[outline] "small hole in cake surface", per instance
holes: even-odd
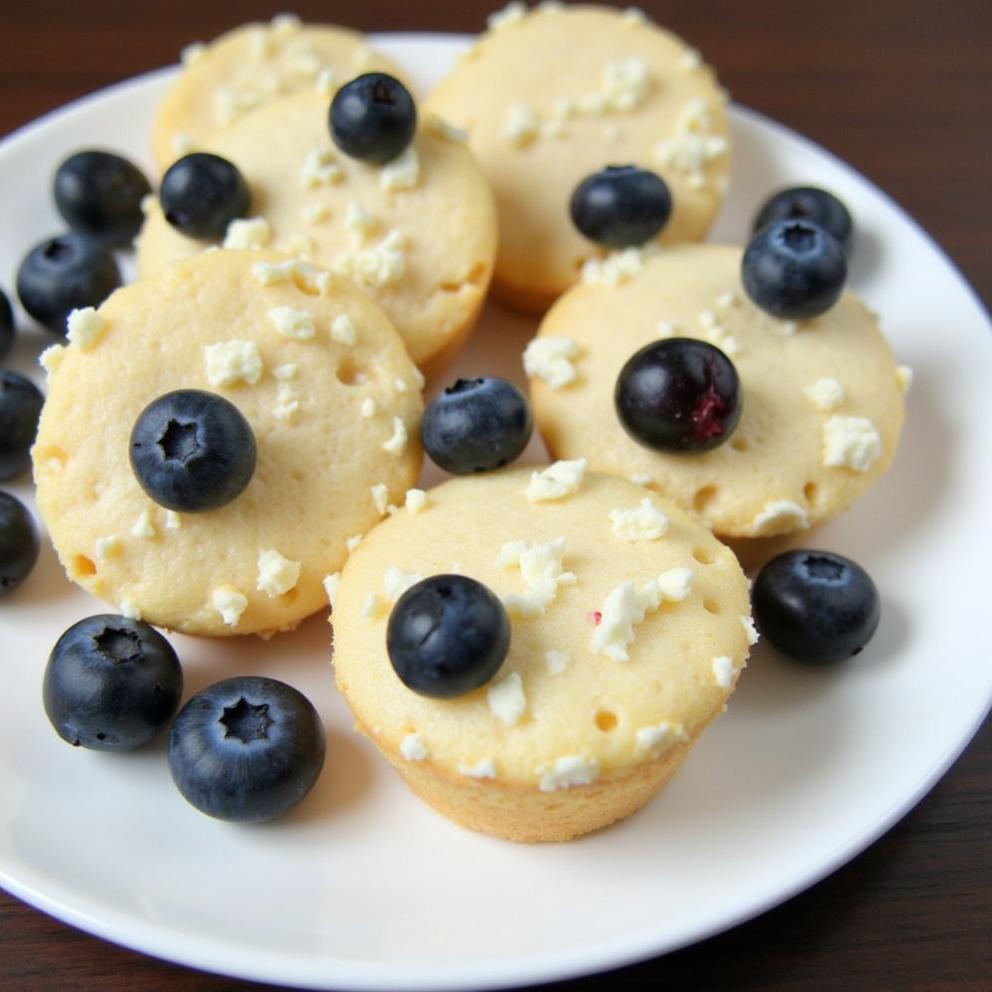
[[[77,555],[72,558],[71,565],[72,577],[76,578],[95,575],[97,571],[96,566],[92,559],[84,555]]]
[[[721,612],[721,608],[719,602],[712,598],[708,598],[703,601],[703,606],[706,611],[711,614],[716,615]]]
[[[749,448],[749,444],[746,438],[740,437],[742,438],[734,438],[731,442],[731,447],[734,451],[741,452],[746,452]]]
[[[349,357],[345,357],[339,365],[336,371],[336,375],[339,381],[345,385],[359,385],[363,383],[368,379],[364,369]]]
[[[599,730],[606,732],[612,731],[617,725],[618,719],[615,713],[609,710],[598,710],[595,715],[595,723]]]
[[[717,495],[717,487],[711,485],[700,488],[695,494],[693,498],[693,507],[696,512],[701,514],[704,513]]]
[[[293,469],[290,473],[290,477],[293,481],[297,482],[301,482],[304,480],[305,476],[304,472],[299,469]]]
[[[715,556],[710,550],[701,547],[693,548],[693,558],[698,562],[702,564],[712,564],[715,560]]]
[[[806,483],[803,489],[803,493],[807,503],[811,505],[816,501],[818,494],[818,489],[817,484],[811,481]]]

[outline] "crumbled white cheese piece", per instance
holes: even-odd
[[[660,338],[667,338],[681,335],[681,330],[676,323],[666,320],[659,320],[656,326],[656,332]]]
[[[691,585],[693,578],[693,573],[690,569],[682,567],[676,567],[667,570],[658,576],[657,582],[663,599],[668,601],[677,602],[685,601],[691,591]]]
[[[95,554],[97,559],[101,561],[105,561],[117,556],[122,552],[122,544],[119,538],[114,535],[106,537],[98,538],[95,543]]]
[[[526,699],[523,689],[521,676],[516,672],[510,672],[498,682],[491,683],[487,691],[487,699],[490,710],[497,718],[507,725],[511,726],[517,723],[526,709]]]
[[[752,523],[753,530],[757,534],[773,529],[778,529],[780,525],[784,524],[790,527],[808,528],[809,524],[807,512],[803,507],[791,500],[774,500],[766,503],[763,508],[755,517]]]
[[[357,331],[353,321],[347,314],[340,314],[332,320],[331,329],[331,337],[332,341],[345,345],[350,346],[355,344],[357,340]]]
[[[211,596],[212,605],[220,614],[225,625],[235,627],[248,604],[247,597],[233,585],[222,585],[213,590]]]
[[[404,503],[405,508],[409,513],[414,514],[420,513],[426,505],[427,499],[427,495],[424,490],[416,488],[411,488],[406,491]]]
[[[684,742],[689,738],[681,724],[674,724],[668,721],[663,721],[656,725],[645,726],[638,729],[635,734],[635,751],[639,754],[648,754],[652,757],[657,757],[670,743]]]
[[[487,758],[479,761],[474,765],[469,766],[459,765],[458,770],[459,774],[476,779],[495,779],[497,774],[495,764],[492,759]]]
[[[268,243],[271,237],[271,227],[267,219],[261,217],[245,219],[234,219],[228,223],[222,247],[226,249],[239,250],[258,250],[264,248]]]
[[[632,6],[625,9],[622,13],[620,18],[622,23],[628,26],[635,26],[645,23],[648,19],[644,11],[637,7]]]
[[[297,363],[286,363],[276,367],[273,371],[274,378],[280,381],[290,380],[296,376],[298,369]]]
[[[309,258],[313,250],[313,242],[307,235],[300,233],[296,233],[280,240],[274,247],[275,250],[284,254],[291,254],[299,256],[302,258]]]
[[[232,340],[205,346],[203,350],[206,374],[209,384],[216,387],[230,385],[241,380],[250,386],[259,382],[263,369],[261,357],[256,344],[252,341]]]
[[[571,659],[567,653],[554,649],[550,649],[544,652],[544,659],[550,673],[555,674],[559,674],[566,670],[570,663]]]
[[[386,514],[386,510],[389,500],[389,494],[388,487],[384,482],[371,486],[370,490],[374,506],[381,517]]]
[[[409,388],[406,382],[398,377],[393,380],[394,387],[398,393],[403,394],[407,393]]]
[[[732,682],[734,671],[735,671],[733,661],[729,656],[719,656],[713,658],[711,665],[715,682],[721,688],[725,689],[730,687]]]
[[[647,65],[644,60],[636,57],[609,60],[604,67],[601,85],[601,94],[603,98],[603,109],[610,111],[627,111],[633,109],[642,103],[650,90],[651,80]]]
[[[572,360],[579,355],[580,349],[576,341],[570,338],[561,336],[540,336],[530,340],[523,353],[523,365],[526,376],[539,378],[555,389],[562,388],[575,380],[577,376]]]
[[[118,608],[122,616],[128,619],[137,620],[141,620],[141,613],[137,606],[132,600],[126,598],[121,600]]]
[[[325,66],[318,73],[314,82],[314,88],[317,94],[327,99],[332,98],[337,89],[337,76],[333,69]]]
[[[734,290],[728,290],[716,296],[716,306],[721,309],[728,309],[736,306],[739,302],[739,296]]]
[[[859,472],[867,472],[882,452],[882,444],[879,432],[870,419],[861,417],[849,417],[834,415],[827,420],[823,429],[824,446],[823,455],[823,464],[828,467],[847,467]]]
[[[108,325],[106,320],[92,306],[79,309],[75,309],[70,312],[67,319],[67,338],[70,344],[75,344],[83,351],[91,350],[106,330]]]
[[[798,322],[791,320],[777,321],[777,326],[780,333],[784,336],[791,336],[795,334],[798,328]]]
[[[370,67],[374,60],[374,53],[370,47],[363,45],[355,50],[352,57],[352,61],[355,66],[360,69],[366,69]]]
[[[667,531],[669,522],[667,516],[655,507],[650,498],[645,497],[637,507],[630,509],[612,509],[609,514],[613,534],[623,540],[630,541],[655,540],[663,536]]]
[[[415,732],[411,732],[404,736],[400,743],[400,752],[403,758],[409,761],[423,761],[428,757],[429,752],[419,733]]]
[[[523,147],[532,142],[539,132],[540,122],[533,108],[525,104],[517,103],[509,106],[506,112],[503,128],[503,135],[509,142],[518,147]]]
[[[277,387],[276,403],[273,409],[273,415],[277,420],[289,422],[293,420],[300,410],[300,403],[297,395],[293,389],[288,383],[280,382]]]
[[[555,462],[546,469],[533,472],[529,482],[526,495],[530,502],[557,500],[577,492],[583,479],[587,463],[585,458],[570,460],[562,460]]]
[[[171,137],[170,142],[170,146],[172,151],[176,157],[184,157],[196,148],[195,140],[190,135],[184,132],[178,132]]]
[[[412,376],[419,390],[423,390],[426,383],[425,378],[419,369],[415,365],[412,370]]]
[[[406,259],[404,249],[404,236],[400,231],[393,229],[377,244],[358,251],[346,251],[339,254],[332,267],[337,273],[356,280],[367,287],[380,288],[401,279],[406,270]]]
[[[596,759],[585,756],[571,755],[558,758],[552,769],[537,769],[541,776],[539,785],[540,791],[547,792],[590,784],[598,778],[600,767]]]
[[[817,409],[827,412],[834,410],[843,402],[845,394],[843,386],[836,378],[824,377],[818,379],[804,389],[804,394]]]
[[[701,67],[703,62],[700,52],[694,48],[688,48],[680,57],[677,64],[678,69],[683,72],[691,72]]]
[[[321,204],[309,204],[300,209],[300,217],[305,223],[312,224],[318,224],[327,220],[331,215],[331,208],[326,204]]]
[[[291,57],[286,66],[289,73],[304,80],[316,80],[324,65],[314,50],[303,50],[298,52]]]
[[[630,481],[636,485],[645,486],[651,485],[654,481],[652,475],[639,473],[630,476]]]
[[[54,344],[44,349],[39,356],[38,361],[41,366],[49,376],[56,370],[63,360],[65,353],[65,345]]]
[[[755,626],[753,619],[749,616],[742,616],[740,618],[741,624],[746,634],[748,645],[753,646],[757,644],[759,639],[759,635]]]
[[[706,184],[704,171],[711,162],[725,155],[729,146],[726,138],[720,135],[705,134],[686,130],[660,142],[655,146],[654,155],[662,165],[688,176],[690,180],[695,180],[697,186]]]
[[[143,511],[137,519],[131,530],[132,536],[139,539],[149,539],[155,537],[157,533],[154,526],[151,521],[148,511]]]
[[[177,530],[181,528],[182,524],[182,519],[179,513],[168,508],[165,513],[165,528],[168,530]]]
[[[386,570],[384,578],[384,587],[386,599],[394,603],[409,589],[424,579],[420,573],[408,573],[395,566],[389,566]]]
[[[369,593],[363,602],[362,609],[362,616],[367,619],[374,619],[379,613],[381,605],[379,598],[376,593]]]
[[[226,88],[221,88],[214,92],[212,103],[213,115],[216,123],[222,127],[233,122],[237,117],[254,108],[261,102],[263,95],[255,91],[244,91],[236,93]]]
[[[560,586],[576,583],[575,573],[563,571],[562,562],[566,544],[564,536],[551,541],[531,546],[525,541],[508,542],[501,547],[496,563],[505,567],[519,567],[526,591],[522,594],[509,594],[502,599],[509,614],[525,617],[540,615],[554,599]]]
[[[352,201],[347,204],[345,222],[350,231],[357,236],[359,240],[363,240],[377,226],[377,221],[366,209],[356,202]]]
[[[253,263],[251,271],[253,278],[263,286],[272,286],[290,281],[297,270],[296,260],[290,259],[283,262],[276,263],[260,262]]]
[[[362,540],[363,535],[354,535],[346,540],[346,547],[349,553],[355,550]]]
[[[389,439],[381,444],[381,449],[395,456],[400,456],[405,451],[408,439],[408,434],[406,426],[404,422],[400,417],[393,416],[393,432]]]
[[[360,409],[360,415],[366,419],[371,419],[376,414],[376,400],[370,396],[363,399]]]
[[[249,54],[254,58],[262,59],[271,54],[273,47],[273,39],[269,30],[264,27],[258,27],[251,30],[248,35],[248,44]]]
[[[424,126],[428,133],[456,144],[465,144],[468,140],[468,132],[449,123],[436,114],[431,113],[426,116]]]
[[[293,13],[280,13],[273,16],[270,22],[271,30],[277,36],[284,36],[292,34],[298,31],[302,28],[302,22],[299,16]]]
[[[206,54],[207,46],[201,42],[194,42],[182,48],[180,55],[181,62],[184,67],[191,66],[201,59]]]
[[[495,31],[525,19],[527,13],[527,5],[521,0],[513,0],[504,7],[490,14],[487,19],[488,30]]]
[[[307,310],[287,305],[273,308],[268,311],[268,319],[275,330],[282,336],[292,340],[303,341],[314,338],[316,331],[313,315]]]
[[[657,246],[651,243],[641,246],[630,247],[609,253],[605,258],[590,258],[583,265],[581,271],[581,280],[585,283],[596,283],[614,287],[618,287],[636,276],[643,268],[645,259],[657,252]]]
[[[420,166],[418,153],[412,141],[399,155],[381,167],[379,173],[379,187],[387,191],[413,188],[417,186],[420,176]]]
[[[334,152],[329,148],[313,148],[306,156],[300,172],[300,183],[307,188],[315,188],[319,186],[332,184],[340,182],[344,177],[344,173],[340,166],[335,160]]]
[[[895,372],[897,384],[902,393],[906,394],[911,387],[914,379],[914,371],[909,365],[899,365]]]
[[[322,583],[324,589],[330,606],[333,610],[340,583],[340,572],[336,572],[327,575],[323,578]]]
[[[300,562],[288,559],[275,549],[266,549],[259,552],[257,563],[258,570],[257,585],[258,590],[264,592],[271,597],[286,593],[298,584],[301,568]]]

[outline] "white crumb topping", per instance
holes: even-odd
[[[660,338],[667,338],[681,335],[681,329],[676,323],[666,320],[659,320],[656,326],[656,332]]]
[[[67,319],[67,338],[70,344],[76,344],[81,351],[87,351],[94,347],[105,332],[108,326],[107,321],[92,306],[79,309],[75,309],[70,312]]]
[[[701,54],[697,49],[690,47],[680,56],[677,65],[678,69],[682,72],[688,73],[698,69],[702,66],[703,62]]]
[[[351,346],[355,344],[357,340],[357,330],[353,321],[347,314],[340,314],[332,320],[331,329],[331,339],[336,342],[347,346]]]
[[[658,724],[641,727],[635,732],[635,753],[640,754],[646,754],[652,757],[656,757],[665,749],[675,743],[685,742],[688,738],[682,725],[667,721],[663,721]]]
[[[268,319],[275,330],[282,336],[292,340],[304,341],[313,339],[316,333],[316,329],[313,315],[307,310],[289,305],[272,308],[268,312]]]
[[[168,530],[177,530],[181,528],[182,524],[182,519],[179,513],[173,510],[167,509],[165,513],[165,528]]]
[[[409,388],[406,382],[402,379],[397,377],[393,381],[394,387],[398,393],[403,394],[408,392]]]
[[[753,620],[750,616],[741,615],[740,620],[741,624],[745,632],[749,646],[753,646],[757,644],[759,639],[759,635]]]
[[[638,56],[609,60],[604,67],[601,81],[602,111],[628,111],[638,107],[646,98],[651,88],[651,77],[646,62]]]
[[[314,89],[318,94],[326,99],[332,98],[338,88],[337,83],[337,76],[334,70],[329,67],[325,66],[318,71],[314,83]]]
[[[780,529],[783,524],[793,528],[807,529],[809,525],[808,515],[805,508],[790,500],[774,500],[766,503],[763,508],[755,517],[752,523],[752,528],[757,535],[767,531]]]
[[[882,453],[882,444],[880,434],[871,420],[863,417],[851,417],[834,415],[827,420],[823,429],[823,464],[828,467],[845,467],[862,472],[867,472]]]
[[[346,540],[346,547],[349,553],[355,550],[362,540],[363,535],[354,535]]]
[[[690,595],[692,581],[694,577],[692,570],[684,567],[675,567],[665,571],[658,576],[657,582],[663,599],[672,602],[682,602]]]
[[[574,381],[578,377],[572,361],[581,352],[576,340],[563,336],[541,336],[533,338],[527,345],[523,353],[523,365],[525,373],[532,378],[540,378],[553,388],[558,389]]]
[[[334,261],[333,268],[336,273],[353,279],[370,288],[379,288],[397,281],[402,278],[406,270],[406,258],[404,248],[405,239],[401,232],[392,228],[383,239],[373,246],[355,251],[349,250],[340,253]]]
[[[43,350],[38,359],[39,363],[49,377],[60,366],[65,354],[65,346],[57,344],[53,344]]]
[[[271,597],[283,594],[294,588],[299,580],[301,569],[300,562],[288,559],[275,549],[266,549],[259,552],[257,563],[258,572],[257,581],[257,588]]]
[[[386,510],[389,500],[389,495],[388,486],[384,483],[378,483],[370,487],[373,503],[377,511],[381,516],[386,514]]]
[[[427,114],[424,124],[425,128],[430,134],[456,144],[466,144],[469,136],[467,131],[449,123],[435,113]]]
[[[137,620],[141,620],[141,614],[136,604],[130,598],[125,598],[121,600],[118,608],[122,616],[128,619]]]
[[[115,535],[111,535],[106,537],[98,538],[95,543],[95,555],[98,560],[105,561],[115,557],[121,553],[123,546],[119,538]]]
[[[181,49],[180,56],[181,63],[185,68],[193,65],[206,55],[207,47],[203,42],[194,42]]]
[[[714,680],[719,687],[725,689],[730,688],[735,670],[733,660],[728,656],[719,656],[712,659],[711,666]]]
[[[637,507],[629,509],[614,509],[609,512],[612,531],[615,536],[626,541],[656,540],[667,532],[669,521],[667,516],[655,507],[650,498],[645,497]]]
[[[293,13],[284,12],[274,15],[270,22],[272,32],[277,36],[285,36],[298,32],[302,27],[302,22],[299,16]]]
[[[502,135],[512,144],[520,148],[524,147],[531,143],[540,131],[540,122],[537,114],[531,106],[521,103],[515,103],[508,107],[505,115]]]
[[[527,5],[521,0],[513,0],[504,7],[490,14],[487,19],[487,26],[490,31],[496,31],[523,20],[527,14]]]
[[[382,443],[381,449],[397,457],[403,454],[406,448],[408,437],[408,432],[404,421],[399,417],[393,416],[393,432],[389,439]]]
[[[400,751],[401,755],[405,760],[412,761],[423,761],[429,756],[429,752],[420,734],[416,732],[411,732],[404,736],[400,743]]]
[[[420,573],[408,573],[395,566],[389,566],[386,570],[384,578],[384,586],[385,596],[388,601],[394,603],[409,589],[424,579]]]
[[[300,217],[305,223],[314,225],[322,223],[331,217],[331,208],[326,204],[317,203],[315,204],[309,204],[300,209]]]
[[[369,211],[356,202],[352,201],[347,204],[346,211],[345,224],[349,229],[360,241],[365,239],[377,225],[377,221]]]
[[[579,755],[569,755],[558,758],[551,769],[539,768],[540,777],[539,788],[541,792],[547,792],[588,785],[595,781],[599,774],[600,767],[595,758]]]
[[[427,495],[424,490],[416,488],[411,488],[406,491],[404,502],[405,509],[412,514],[420,513],[425,507],[427,500]]]
[[[733,290],[728,290],[719,294],[716,298],[716,306],[720,309],[729,309],[737,306],[740,301],[739,295]]]
[[[645,486],[651,485],[654,481],[652,475],[639,473],[630,476],[630,481],[636,485]]]
[[[376,414],[376,402],[374,398],[370,397],[365,397],[361,403],[360,412],[361,418],[370,419]]]
[[[268,243],[271,237],[271,227],[268,221],[263,217],[243,219],[235,219],[229,222],[222,245],[224,249],[241,250],[258,250],[264,248]]]
[[[240,381],[250,385],[256,384],[261,377],[263,369],[261,357],[256,344],[251,341],[231,340],[205,346],[203,350],[206,374],[209,384],[215,387],[231,385]]]
[[[183,157],[192,152],[196,147],[196,143],[192,136],[184,132],[177,132],[170,138],[170,148],[176,157]]]
[[[581,281],[588,284],[600,284],[612,287],[618,287],[636,276],[643,268],[645,259],[657,252],[657,248],[652,242],[643,246],[629,247],[612,252],[603,258],[590,258],[582,265]]]
[[[526,707],[526,700],[523,688],[521,676],[516,672],[510,672],[499,681],[491,683],[487,691],[487,699],[490,710],[497,718],[505,724],[511,726],[517,723],[525,711]]]
[[[416,187],[420,177],[420,165],[418,153],[412,142],[396,157],[381,167],[379,173],[379,186],[385,191],[409,189]]]
[[[285,382],[278,382],[276,402],[273,408],[273,415],[278,420],[288,422],[293,421],[300,410],[300,404],[298,396],[292,386]]]
[[[296,376],[298,369],[297,363],[286,363],[273,368],[273,374],[274,378],[280,381],[290,380]]]
[[[380,611],[381,603],[377,594],[373,593],[369,593],[363,602],[362,609],[362,616],[367,619],[374,619]]]
[[[502,546],[497,559],[497,564],[507,567],[519,567],[525,588],[524,594],[509,594],[503,597],[504,605],[510,614],[523,617],[530,617],[543,614],[548,606],[556,597],[559,586],[576,583],[576,574],[564,570],[562,565],[566,542],[563,536],[551,541],[531,546],[525,540],[509,542]]]
[[[253,109],[263,100],[263,93],[252,90],[245,90],[237,93],[223,86],[215,91],[212,98],[212,110],[215,123],[221,126],[226,126],[248,111]]]
[[[131,530],[132,536],[139,539],[149,539],[155,537],[157,532],[150,518],[148,511],[143,511],[138,517]]]
[[[835,377],[823,377],[816,380],[804,389],[804,394],[817,410],[827,412],[834,410],[843,402],[845,394],[843,386]]]
[[[340,571],[323,576],[322,584],[330,606],[333,610],[340,583]]]
[[[321,147],[310,150],[305,157],[299,176],[300,182],[305,188],[311,188],[338,183],[344,178],[344,172],[336,161],[334,153],[330,148]]]
[[[528,501],[533,502],[557,500],[577,492],[582,483],[587,463],[585,458],[570,460],[562,460],[555,462],[546,469],[532,472],[526,493]]]
[[[544,652],[544,659],[548,669],[551,674],[559,674],[566,670],[570,664],[571,658],[567,653],[554,649],[550,649]]]
[[[627,7],[621,14],[620,18],[623,23],[628,26],[635,26],[646,23],[648,19],[647,16],[643,10],[637,7]]]
[[[901,392],[905,395],[911,387],[914,380],[914,371],[909,365],[899,365],[895,372],[897,384]]]
[[[497,774],[495,763],[491,758],[485,758],[480,760],[473,765],[459,765],[457,771],[462,775],[470,778],[491,780],[496,778]]]
[[[215,610],[219,612],[225,625],[235,627],[248,604],[247,597],[233,585],[225,584],[213,589],[211,596],[211,602]]]

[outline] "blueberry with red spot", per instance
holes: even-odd
[[[575,189],[570,200],[570,214],[575,227],[588,239],[614,249],[641,245],[652,239],[663,229],[671,214],[672,202],[669,187],[657,173],[631,165],[612,165],[585,178]]]
[[[387,73],[374,72],[361,75],[342,86],[334,97],[329,110],[329,126],[333,143],[351,158],[378,163],[385,163],[395,158],[405,150],[415,134],[417,118],[416,106],[410,93],[400,81]]]
[[[33,383],[21,374],[11,370],[0,370],[0,481],[16,477],[30,465],[30,448],[34,442],[44,399],[43,395]]]
[[[231,220],[244,217],[249,213],[251,193],[243,175],[233,163],[217,155],[197,152],[186,155],[172,164],[162,178],[159,194],[160,204],[166,221],[179,232],[189,237],[204,240],[218,240],[224,237]]]
[[[756,216],[753,226],[753,234],[772,224],[784,220],[804,220],[816,225],[834,237],[846,252],[850,252],[853,230],[853,221],[847,207],[830,192],[816,187],[805,186],[785,189],[774,194],[764,203]]]
[[[0,491],[0,597],[13,590],[29,575],[37,561],[40,548],[38,534],[30,513],[20,500],[8,493]]]
[[[618,376],[614,393],[615,407],[622,426],[633,439],[642,445],[664,452],[699,452],[711,450],[726,441],[737,426],[742,406],[740,381],[734,365],[722,351],[710,344],[693,338],[669,338],[649,343],[628,360]]]
[[[786,656],[801,662],[818,665],[838,662],[859,653],[874,635],[880,620],[880,600],[875,584],[865,570],[851,559],[832,552],[813,550],[792,550],[772,558],[759,572],[752,589],[752,607],[757,628],[764,637]]]

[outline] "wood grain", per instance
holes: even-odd
[[[992,159],[992,90],[988,52],[992,36],[992,5],[986,0],[910,0],[807,2],[765,0],[737,3],[710,0],[643,1],[642,8],[699,47],[737,100],[809,136],[867,175],[907,209],[949,254],[987,304],[992,297],[992,208],[987,166]],[[683,951],[612,973],[559,984],[553,988],[592,992],[640,981],[680,989],[841,989],[988,990],[992,985],[992,900],[989,883],[992,864],[992,728],[987,723],[963,756],[921,805],[863,855],[809,891],[749,923]],[[245,20],[272,16],[272,6],[251,0],[236,3],[181,0],[144,3],[3,0],[0,17],[0,136],[84,93],[175,60],[179,47]],[[149,959],[79,933],[0,892],[0,990],[208,990],[261,988]],[[477,0],[441,0],[417,5],[393,0],[295,3],[304,19],[332,20],[366,30],[478,31],[490,6]]]

